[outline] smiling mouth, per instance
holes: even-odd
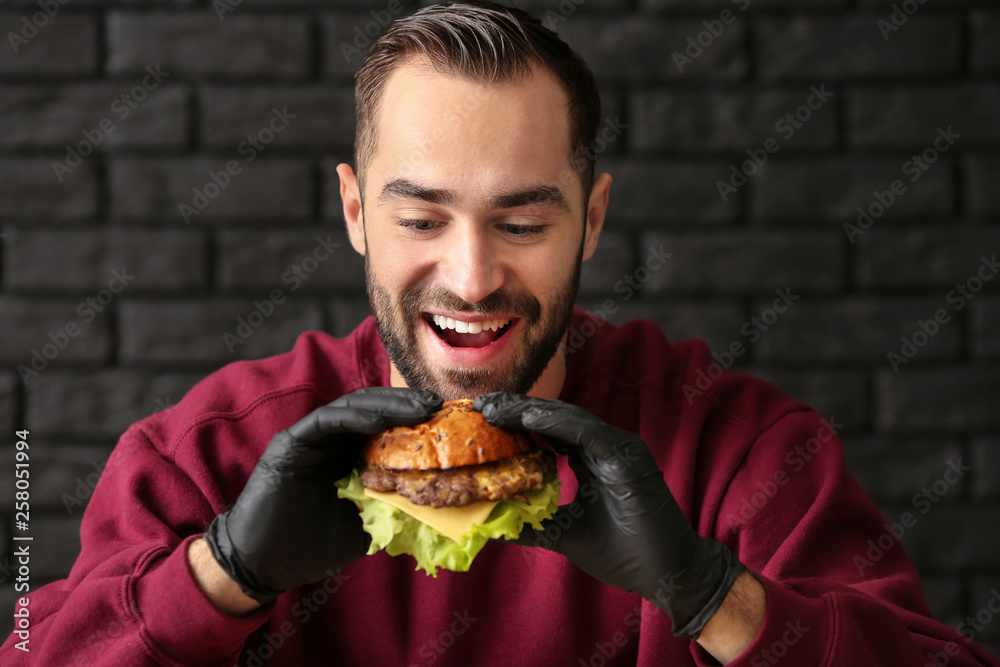
[[[509,318],[503,317],[485,321],[467,322],[444,316],[427,313],[423,313],[424,318],[438,336],[451,347],[467,347],[482,348],[494,343],[506,334],[512,327],[517,318]]]

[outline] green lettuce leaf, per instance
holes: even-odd
[[[525,522],[537,529],[542,529],[541,522],[551,517],[558,506],[560,483],[557,477],[548,478],[542,489],[525,494],[529,504],[516,500],[501,501],[482,525],[474,525],[459,544],[433,528],[386,503],[366,496],[357,469],[349,476],[337,481],[338,497],[353,500],[362,511],[363,529],[373,537],[367,554],[371,555],[383,549],[390,555],[411,554],[417,561],[416,571],[422,569],[428,574],[436,578],[438,568],[463,572],[468,570],[473,560],[488,540],[502,537],[509,540],[519,537]]]

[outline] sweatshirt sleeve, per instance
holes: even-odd
[[[763,626],[749,649],[730,667],[763,667],[780,663],[784,665],[935,667],[1000,667],[1000,662],[967,636],[935,620],[924,602],[921,580],[895,534],[917,525],[921,515],[918,510],[886,520],[846,468],[842,447],[833,427],[812,410],[788,413],[758,438],[730,483],[720,505],[715,528],[716,538],[728,545],[766,588],[767,608]],[[695,642],[690,643],[697,665],[719,664]]]
[[[67,579],[48,584],[26,594],[30,623],[28,653],[15,646],[24,639],[14,632],[0,648],[0,665],[53,665],[74,666],[167,665],[174,666],[235,665],[244,640],[266,621],[272,607],[266,607],[245,618],[233,618],[218,610],[201,592],[187,564],[186,550],[189,543],[202,533],[216,513],[189,474],[157,452],[138,425],[133,425],[121,438],[108,461],[85,512],[81,528],[81,552]],[[44,548],[44,544],[35,542],[32,548]]]

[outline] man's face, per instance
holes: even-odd
[[[380,334],[391,359],[408,386],[433,389],[447,399],[497,391],[528,392],[550,362],[567,327],[577,289],[585,235],[582,186],[570,163],[567,99],[555,76],[541,70],[520,83],[484,85],[437,73],[418,62],[395,69],[384,90],[378,122],[378,149],[366,172],[362,231],[368,292]]]

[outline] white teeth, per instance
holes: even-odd
[[[505,326],[510,322],[510,318],[501,318],[477,322],[466,322],[441,315],[433,315],[432,320],[440,329],[453,329],[460,333],[464,333],[477,334],[484,330],[496,331]]]

